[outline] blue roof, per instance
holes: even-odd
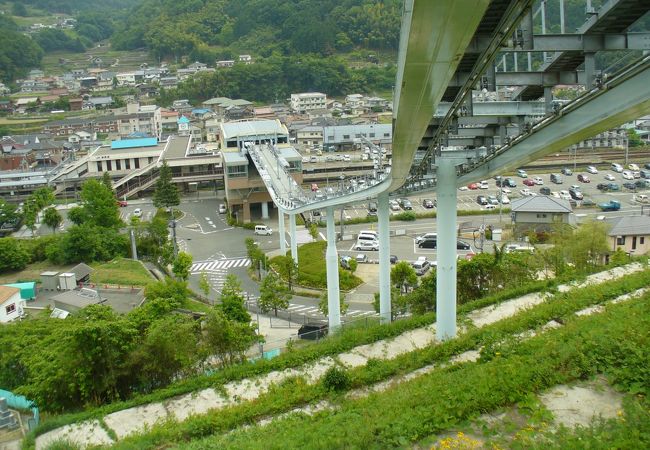
[[[177,122],[180,123],[188,123],[191,121],[184,116],[181,116],[178,120]]]
[[[111,141],[111,149],[124,149],[142,147],[149,147],[158,145],[157,138],[140,138],[138,139],[127,139],[115,141]]]
[[[210,111],[209,109],[199,108],[195,109],[193,109],[192,112],[193,115],[197,115],[209,113]]]
[[[144,138],[148,138],[151,136],[145,132],[133,132],[126,137],[129,139]]]

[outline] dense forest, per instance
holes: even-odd
[[[27,73],[29,69],[34,68],[39,66],[43,55],[43,50],[30,38],[24,35],[20,32],[16,23],[4,15],[0,15],[0,29],[3,31],[0,34],[0,81],[4,82],[8,82]]]
[[[75,14],[81,12],[85,12],[101,10],[117,10],[130,8],[141,2],[141,0],[20,0],[22,4],[53,13],[58,13]]]
[[[232,52],[247,53],[265,57],[274,53],[284,55],[299,53],[315,53],[325,55],[348,51],[356,47],[378,50],[397,50],[399,37],[401,0],[144,0],[133,11],[112,37],[112,42],[115,49],[129,49],[147,47],[154,56],[161,58],[187,56],[205,61],[228,57]]]
[[[393,88],[395,77],[395,66],[391,65],[383,67],[375,66],[362,69],[352,69],[340,58],[335,56],[319,57],[312,55],[301,56],[275,56],[259,61],[253,65],[236,65],[232,68],[199,75],[183,83],[176,89],[161,92],[159,100],[162,105],[169,105],[177,98],[187,98],[194,102],[203,101],[212,97],[223,96],[246,99],[263,102],[283,102],[292,93],[312,90],[324,92],[334,96],[356,92],[386,91]]]

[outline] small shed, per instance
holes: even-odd
[[[92,273],[94,269],[87,265],[83,263],[79,263],[79,264],[72,268],[70,272],[74,273],[76,277],[76,283],[84,283],[89,282],[90,278],[90,274]]]
[[[23,300],[34,300],[37,294],[36,282],[23,282],[21,283],[16,283],[4,284],[4,286],[10,287],[14,287],[20,289],[20,295]]]
[[[45,271],[40,274],[42,286],[42,290],[52,290],[56,291],[58,288],[58,272],[54,271]]]
[[[61,290],[65,291],[74,290],[77,286],[75,273],[63,273],[59,274],[59,286]]]

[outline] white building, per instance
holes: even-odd
[[[291,109],[297,112],[304,112],[316,109],[325,109],[327,100],[326,94],[314,92],[309,93],[305,93],[291,94]]]
[[[0,286],[0,323],[6,323],[16,319],[23,315],[26,302],[21,297],[19,288],[6,286]]]

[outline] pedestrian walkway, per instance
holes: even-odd
[[[297,313],[305,315],[314,316],[319,316],[326,317],[321,312],[317,306],[304,305],[298,304],[294,304],[290,303],[286,311],[292,313]],[[377,316],[379,315],[375,311],[361,310],[348,310],[343,316],[352,317]]]

